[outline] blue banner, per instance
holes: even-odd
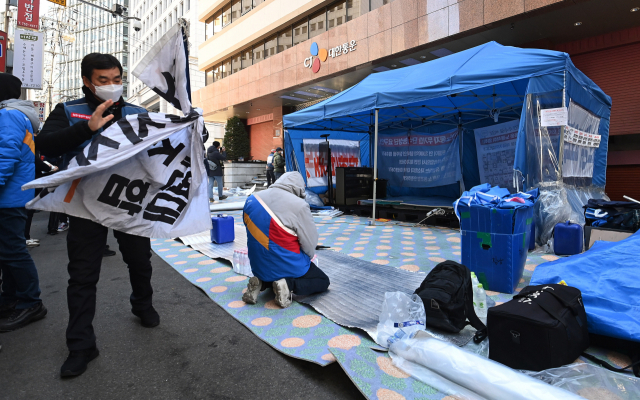
[[[453,130],[437,134],[431,134],[411,131],[381,136],[378,143],[379,159],[378,174],[381,179],[387,179],[389,185],[403,187],[434,187],[452,184],[461,179],[458,128]]]

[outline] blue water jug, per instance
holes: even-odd
[[[559,223],[555,225],[554,232],[554,251],[556,255],[573,255],[582,253],[584,239],[583,232],[583,228],[580,224],[572,223],[568,221],[565,223]]]
[[[225,216],[219,213],[219,215],[211,217],[213,227],[211,230],[211,239],[212,243],[220,244],[232,242],[235,240],[234,222],[234,218],[230,216]]]

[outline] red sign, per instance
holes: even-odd
[[[75,118],[89,120],[91,119],[91,115],[82,114],[76,113],[71,113],[71,118]]]
[[[7,35],[4,31],[0,31],[0,72],[6,72],[6,55],[7,39]]]
[[[18,12],[17,25],[31,29],[39,29],[39,4],[40,0],[18,0]]]

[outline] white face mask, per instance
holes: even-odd
[[[114,102],[118,102],[123,92],[123,85],[103,85],[101,86],[95,86],[95,95],[101,99],[105,101],[110,99]]]

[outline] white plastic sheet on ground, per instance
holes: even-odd
[[[568,391],[548,384],[540,380],[528,376],[496,362],[466,351],[446,342],[434,338],[404,339],[389,346],[394,365],[419,380],[451,396],[465,400],[529,400],[533,399],[556,400],[584,400],[583,398]]]

